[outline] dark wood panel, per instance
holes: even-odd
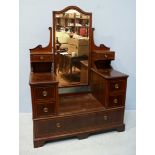
[[[49,74],[52,70],[53,63],[51,62],[31,62],[31,72],[36,73],[44,73],[49,72]]]
[[[96,72],[91,71],[91,89],[92,93],[97,100],[105,106],[106,89],[106,80],[98,74],[96,74]]]

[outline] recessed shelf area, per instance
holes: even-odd
[[[78,94],[62,95],[60,97],[60,115],[63,115],[71,113],[74,114],[72,113],[86,112],[95,110],[103,108],[104,109],[103,105],[90,93],[82,93]]]

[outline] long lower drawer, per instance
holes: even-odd
[[[37,120],[34,120],[34,126],[35,138],[39,138],[43,137],[50,136],[60,135],[73,132],[90,130],[90,129],[103,128],[112,124],[112,125],[116,123],[123,123],[124,108],[119,108],[121,109],[106,110],[108,111],[93,112],[88,114],[84,114],[68,116],[58,116],[53,118]]]

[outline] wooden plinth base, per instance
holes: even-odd
[[[125,124],[121,124],[123,125],[116,126],[115,128],[103,129],[99,129],[95,131],[91,132],[89,132],[91,131],[82,133],[74,134],[69,134],[65,136],[59,136],[52,138],[54,137],[47,137],[47,140],[46,138],[44,139],[38,140],[38,139],[36,140],[35,138],[34,143],[34,148],[41,147],[45,144],[45,142],[52,140],[52,141],[55,140],[61,139],[69,137],[76,137],[80,140],[87,138],[88,138],[91,133],[99,133],[107,131],[106,132],[109,130],[112,131],[110,130],[115,130],[119,132],[123,132],[125,129]]]
[[[120,126],[115,129],[119,132],[121,132],[125,131],[125,124],[124,124]]]
[[[34,148],[41,147],[44,145],[45,141],[46,140],[37,140],[35,141],[34,142]]]

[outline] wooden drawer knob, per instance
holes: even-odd
[[[107,54],[103,55],[106,57],[104,58],[108,58],[108,55]]]
[[[104,120],[107,120],[108,118],[108,116],[106,114],[104,117]]]
[[[46,97],[48,93],[46,92],[48,91],[43,91],[42,94],[45,98]]]
[[[118,89],[119,87],[120,86],[116,83],[114,87],[116,88],[114,89]]]
[[[46,114],[48,112],[48,108],[46,107],[44,107],[43,110]]]
[[[44,58],[44,56],[40,56],[40,60],[43,60]]]
[[[113,101],[115,104],[118,103],[118,99],[116,97]]]
[[[56,123],[56,127],[59,128],[61,127],[60,123]]]

